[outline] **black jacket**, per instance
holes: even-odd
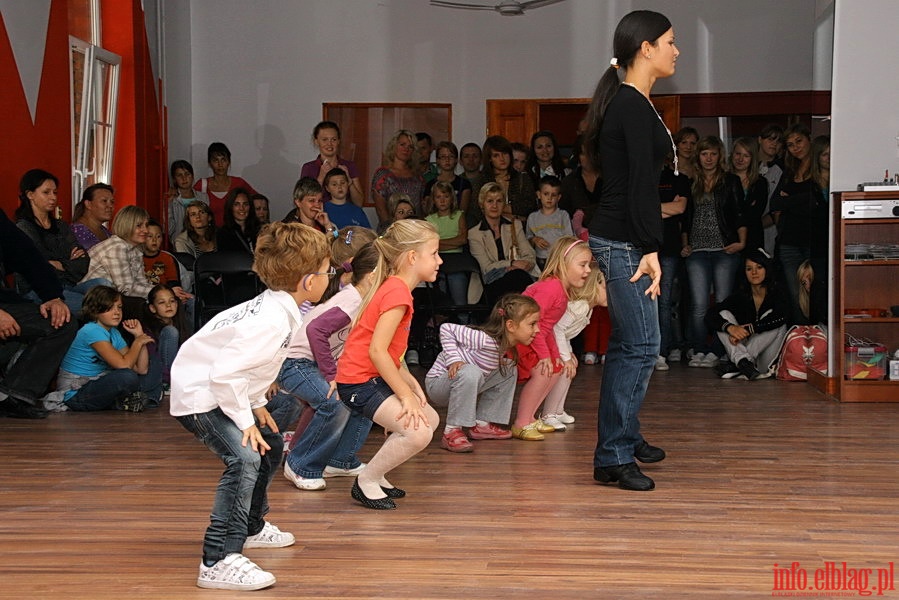
[[[15,291],[4,287],[6,275],[15,273],[23,277],[43,302],[63,297],[63,289],[53,267],[44,258],[32,240],[11,221],[2,209],[0,209],[0,303],[14,303],[27,301]]]
[[[716,215],[719,229],[726,245],[739,242],[738,228],[746,226],[744,211],[744,199],[745,195],[739,177],[730,173],[725,173],[723,178],[713,191],[713,196],[715,201]],[[695,212],[695,206],[699,199],[694,195],[693,202],[688,204],[684,216],[683,231],[687,233],[688,239],[691,231]]]

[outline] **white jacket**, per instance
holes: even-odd
[[[252,409],[266,405],[265,393],[271,383],[275,381],[287,353],[290,340],[303,322],[298,307],[292,296],[286,292],[268,290],[253,299],[218,314],[180,347],[171,370],[171,389],[170,412],[174,417],[208,412],[218,407],[243,431],[255,423]]]

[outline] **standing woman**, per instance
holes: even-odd
[[[767,207],[768,197],[768,181],[759,174],[759,160],[758,143],[754,137],[739,137],[733,144],[729,166],[730,172],[739,177],[745,196],[743,207],[744,217],[747,229],[747,237],[746,248],[756,249],[764,246],[764,219]]]
[[[530,175],[535,189],[539,188],[538,183],[544,175],[553,175],[562,180],[571,170],[565,167],[565,163],[559,152],[554,134],[549,131],[537,131],[531,138],[531,143],[526,165],[526,172]]]
[[[696,148],[700,138],[698,131],[692,127],[684,127],[679,130],[672,136],[677,149],[677,155],[679,168],[679,172],[691,179],[695,179],[696,170],[694,161]]]
[[[225,202],[230,192],[237,188],[243,188],[253,195],[256,191],[244,178],[229,175],[231,164],[231,152],[223,142],[214,142],[209,145],[207,152],[207,158],[209,166],[213,173],[212,177],[200,179],[193,187],[197,191],[206,194],[216,223],[223,223],[225,216]]]
[[[617,482],[621,489],[643,491],[654,489],[654,481],[642,473],[634,461],[657,462],[665,459],[665,451],[647,443],[641,434],[638,416],[659,351],[660,335],[656,300],[660,289],[661,271],[658,254],[663,238],[658,182],[667,155],[675,150],[671,136],[648,97],[656,79],[673,75],[678,52],[674,42],[674,32],[668,19],[659,13],[641,10],[628,13],[619,23],[614,34],[614,54],[609,67],[600,80],[589,109],[586,147],[593,163],[600,166],[604,176],[602,198],[589,228],[589,244],[606,279],[612,330],[601,388],[597,445],[594,457],[594,480],[603,483]],[[624,82],[619,81],[618,68],[625,70]]]
[[[328,172],[336,167],[346,172],[349,183],[349,198],[356,206],[363,207],[364,196],[359,177],[358,169],[354,162],[340,157],[339,152],[341,136],[338,124],[332,121],[322,121],[315,126],[312,133],[312,140],[319,153],[316,159],[302,165],[300,177],[311,177],[316,179],[323,188],[323,202],[330,201],[330,194],[324,187],[324,179]]]
[[[416,215],[421,215],[424,181],[416,169],[419,164],[415,133],[407,130],[398,130],[388,142],[384,152],[383,165],[373,173],[371,185],[371,197],[374,204],[379,222],[387,222],[391,217],[387,207],[387,202],[391,195],[398,192],[408,194]]]

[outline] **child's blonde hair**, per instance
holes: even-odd
[[[301,279],[308,274],[318,272],[323,261],[329,258],[331,253],[328,237],[323,233],[311,227],[298,223],[278,223],[265,226],[259,234],[256,242],[253,269],[268,288],[274,291],[295,291]]]
[[[605,281],[604,277],[595,260],[592,260],[590,264],[590,272],[583,287],[570,289],[569,298],[570,301],[582,300],[586,301],[590,307],[601,306],[607,306],[607,294]]]
[[[579,252],[584,251],[590,253],[589,247],[586,242],[579,238],[572,236],[564,236],[555,242],[551,248],[544,268],[540,277],[540,281],[553,277],[557,278],[565,282],[567,273],[567,266]],[[570,297],[570,291],[567,290],[568,286],[564,285]]]
[[[353,321],[353,326],[358,321],[377,289],[386,279],[390,275],[395,274],[402,258],[407,252],[416,250],[423,244],[432,239],[439,239],[439,235],[435,227],[427,221],[416,219],[403,219],[392,223],[387,229],[384,234],[373,241],[373,245],[380,253],[371,288],[363,299],[361,307]]]
[[[539,313],[540,309],[538,304],[533,298],[519,294],[511,293],[503,296],[499,299],[484,323],[471,328],[482,331],[494,339],[498,345],[500,356],[510,353],[513,364],[517,364],[519,357],[516,345],[509,340],[506,324],[509,320],[518,324],[531,314]],[[502,372],[504,366],[501,362],[500,368]]]
[[[456,196],[454,188],[449,182],[441,181],[436,181],[432,187],[431,195],[432,201],[431,214],[438,214],[438,209],[434,197],[437,191],[443,192],[449,196],[451,201],[449,212],[450,214],[454,214],[457,209]]]

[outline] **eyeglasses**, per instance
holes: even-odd
[[[310,274],[313,275],[326,275],[329,279],[335,276],[336,274],[336,268],[333,266],[331,266],[328,271],[324,272],[315,272]]]

